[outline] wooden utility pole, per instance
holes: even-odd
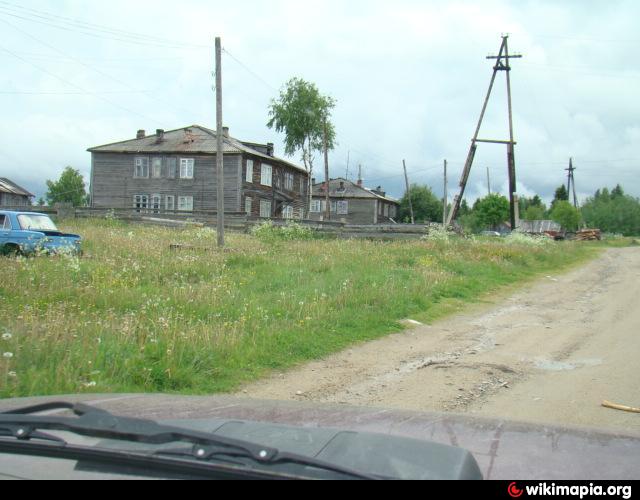
[[[487,168],[487,180],[488,194],[490,197],[492,193],[491,189],[490,170],[488,166]]]
[[[516,176],[514,147],[516,143],[514,139],[512,102],[510,73],[511,69],[510,64],[511,59],[523,58],[521,55],[510,55],[508,47],[508,35],[503,35],[501,47],[498,56],[490,56],[486,58],[497,60],[491,80],[471,146],[464,168],[460,184],[460,194],[454,198],[452,210],[448,218],[449,225],[456,218],[462,202],[475,156],[477,151],[478,143],[503,144],[507,146],[510,193],[511,217],[512,228],[516,223],[515,199],[516,193]],[[507,76],[507,87],[510,140],[495,140],[478,138],[497,75],[499,71],[505,71]]]
[[[324,157],[325,167],[325,186],[326,190],[325,197],[326,202],[325,215],[325,220],[327,221],[331,220],[330,192],[329,162],[328,155],[328,139],[327,122],[325,117],[324,123],[323,138]]]
[[[216,130],[217,148],[216,152],[217,170],[217,222],[218,246],[222,248],[225,244],[224,223],[225,210],[224,201],[224,164],[223,141],[223,125],[222,102],[222,85],[221,52],[221,40],[218,36],[215,40],[216,62]]]
[[[406,162],[407,161],[403,160],[404,176],[405,176],[406,190],[409,203],[410,212],[411,218],[411,224],[415,226],[415,218],[412,204],[411,191],[407,173]]]
[[[444,201],[443,218],[443,224],[446,228],[447,225],[448,213],[448,178],[447,174],[448,164],[447,160],[444,160],[444,193],[443,197]]]

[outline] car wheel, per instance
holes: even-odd
[[[5,256],[12,257],[17,257],[23,255],[23,253],[21,249],[18,245],[11,244],[7,245],[6,245],[1,249],[0,254]]]

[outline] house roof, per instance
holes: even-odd
[[[191,126],[165,132],[162,141],[158,142],[157,134],[147,136],[140,139],[135,139],[89,148],[88,152],[111,153],[136,153],[155,154],[166,153],[217,154],[217,138],[216,131],[197,125]],[[245,142],[224,135],[223,140],[223,154],[243,153],[250,154],[265,160],[276,161],[283,163],[302,172],[307,173],[305,169],[283,159],[267,155],[251,146],[257,146],[267,147],[267,145]]]
[[[23,188],[6,178],[0,178],[0,192],[30,197],[36,196],[27,191]]]
[[[369,199],[379,199],[399,205],[399,201],[387,195],[382,195],[368,188],[357,186],[359,185],[345,178],[338,178],[329,180],[329,196],[332,198],[346,198]],[[313,185],[313,196],[319,197],[325,195],[325,182],[321,182]]]

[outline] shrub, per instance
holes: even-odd
[[[272,221],[268,220],[254,227],[251,232],[255,237],[264,242],[291,241],[311,240],[316,239],[316,235],[312,229],[304,227],[296,223],[289,223],[283,226],[274,225]]]

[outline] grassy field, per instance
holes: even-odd
[[[391,242],[328,240],[281,240],[240,234],[229,235],[229,248],[223,252],[215,249],[215,232],[205,229],[175,230],[105,221],[72,221],[61,224],[62,229],[84,235],[85,257],[0,258],[0,397],[98,392],[166,392],[192,394],[207,394],[236,390],[242,383],[291,366],[401,329],[398,322],[406,317],[429,322],[507,285],[564,268],[596,254],[598,246],[567,243],[530,244],[497,240],[436,239],[431,241]],[[190,245],[208,250],[171,251],[171,243]]]

